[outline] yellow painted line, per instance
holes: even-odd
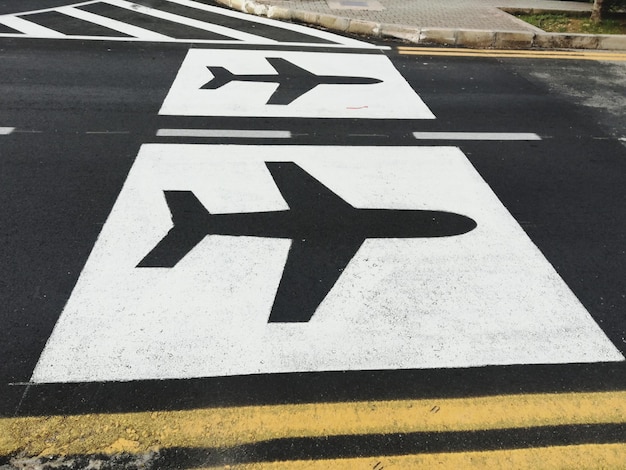
[[[7,418],[0,420],[0,456],[18,452],[22,455],[59,455],[130,452],[134,453],[169,447],[206,448],[222,448],[274,439],[347,435],[506,429],[543,426],[614,423],[626,423],[626,391],[612,392],[516,395],[449,399],[431,399],[232,407],[176,411]]]
[[[534,58],[557,59],[584,60],[609,61],[626,61],[626,53],[599,52],[593,51],[566,51],[544,50],[501,50],[481,49],[447,48],[397,47],[398,52],[403,55],[419,55],[440,56],[463,57],[480,57],[503,58]]]
[[[225,467],[234,470],[350,470],[356,469],[371,470],[404,470],[409,469],[468,470],[501,469],[532,470],[553,470],[596,469],[615,470],[626,469],[626,444],[608,444],[604,445],[583,445],[481,452],[446,453],[342,459],[259,463],[236,465]]]

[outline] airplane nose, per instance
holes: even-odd
[[[478,225],[475,220],[467,216],[461,214],[444,211],[412,210],[398,210],[385,213],[390,217],[384,222],[386,226],[384,230],[386,236],[380,238],[423,238],[446,237],[462,235],[475,229]]]
[[[473,230],[478,226],[477,222],[473,219],[464,215],[446,212],[441,212],[433,219],[440,231],[439,236],[456,236],[465,234]]]

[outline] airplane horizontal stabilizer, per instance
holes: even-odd
[[[172,216],[173,226],[167,234],[156,246],[136,267],[158,267],[169,268],[173,267],[207,235],[207,228],[211,215],[191,191],[164,191],[164,195]]]
[[[201,89],[207,89],[214,90],[219,88],[227,84],[236,79],[235,75],[225,68],[220,66],[207,66],[207,69],[210,71],[214,78],[202,86]]]

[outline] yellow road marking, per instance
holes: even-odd
[[[608,61],[626,61],[626,53],[593,51],[568,51],[546,50],[502,50],[480,49],[450,48],[405,47],[398,47],[397,50],[401,55],[420,55],[439,56],[462,57],[480,57],[503,58],[533,58],[556,59],[585,60]]]
[[[626,444],[608,444],[606,445],[583,445],[481,452],[443,453],[398,456],[305,461],[276,462],[233,465],[226,467],[232,470],[359,470],[404,470],[408,469],[471,470],[475,469],[558,470],[585,469],[608,469],[615,470],[626,469]]]
[[[448,399],[432,399],[231,407],[178,411],[5,418],[0,420],[0,456],[18,452],[22,455],[59,455],[131,452],[143,452],[159,448],[179,447],[196,448],[219,448],[258,442],[272,439],[367,434],[485,430],[581,424],[626,423],[626,391],[613,392],[517,395]]]

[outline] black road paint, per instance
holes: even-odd
[[[211,215],[190,191],[165,191],[165,197],[175,225],[147,256],[139,263],[138,267],[173,267],[207,235],[225,235],[292,239],[292,244],[268,322],[308,322],[364,241],[369,238],[428,238],[460,235],[475,229],[476,221],[462,215],[441,211],[415,210],[356,209],[293,162],[267,162],[266,165],[291,210],[285,211]]]
[[[282,58],[267,58],[267,60],[277,72],[277,74],[238,75],[234,74],[223,67],[215,66],[208,66],[209,71],[213,74],[214,78],[200,88],[215,90],[233,81],[246,82],[277,83],[278,87],[266,103],[272,105],[288,105],[320,84],[344,84],[359,85],[380,83],[381,79],[362,77],[316,75]]]

